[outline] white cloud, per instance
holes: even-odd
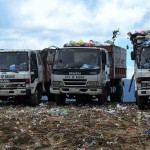
[[[27,1],[23,1],[15,10],[16,26],[22,26],[26,28],[41,27],[47,29],[60,29],[68,31],[73,31],[79,33],[82,31],[87,33],[90,28],[90,32],[97,30],[98,33],[105,35],[110,33],[114,29],[119,27],[124,30],[134,26],[139,22],[140,22],[147,11],[146,7],[144,7],[138,2],[135,3],[135,0],[132,2],[128,0],[121,1],[117,0],[107,1],[99,1],[95,4],[94,8],[87,7],[88,1],[81,0],[77,1],[69,0],[64,1],[58,0],[53,1],[47,0],[29,0]]]
[[[145,15],[148,11],[147,7],[143,7],[142,3],[134,0],[132,3],[128,0],[121,1],[117,0],[107,1],[101,0],[97,1],[93,8],[87,7],[89,1],[80,0],[78,1],[68,0],[64,1],[58,0],[53,1],[47,0],[29,0],[21,3],[17,10],[16,8],[15,14],[17,14],[16,18],[15,25],[16,26],[25,30],[39,28],[43,30],[42,32],[56,31],[48,36],[51,38],[57,34],[60,38],[61,41],[67,40],[82,39],[88,40],[92,38],[95,40],[102,40],[102,42],[111,38],[112,34],[112,30],[120,28],[121,34],[119,38],[123,38],[127,37],[126,33],[130,30],[131,31],[138,29],[138,26],[142,21]],[[56,41],[56,43],[60,43],[60,41]],[[90,3],[91,5],[91,0]]]
[[[88,12],[83,5],[83,3],[78,3],[76,4],[72,1],[61,1],[57,0],[53,1],[45,0],[46,1],[38,0],[32,0],[30,1],[26,1],[23,3],[22,4],[19,9],[20,13],[18,14],[18,18],[20,19],[23,24],[21,24],[25,27],[31,28],[34,27],[41,27],[47,29],[62,29],[69,30],[71,29],[75,31],[78,31],[79,27],[78,29],[79,23],[81,27],[83,23],[89,22],[88,17],[89,16]],[[87,17],[85,15],[86,13]]]
[[[116,0],[112,0],[108,1],[102,0],[64,0],[66,1],[58,0],[25,0],[27,1],[19,0],[11,1],[11,5],[5,4],[9,9],[3,18],[10,18],[7,16],[11,15],[12,19],[13,20],[9,20],[10,24],[6,25],[5,32],[0,31],[0,47],[2,42],[4,47],[6,47],[9,45],[13,47],[31,47],[35,48],[43,46],[44,47],[53,44],[62,46],[66,42],[70,40],[77,40],[82,39],[86,41],[91,39],[103,42],[111,38],[112,36],[112,30],[120,28],[120,34],[116,40],[116,44],[125,46],[128,42],[126,33],[129,31],[134,31],[145,27],[149,28],[149,21],[144,17],[149,16],[149,9],[150,1],[145,0],[141,1],[133,0],[122,0],[124,1]]]

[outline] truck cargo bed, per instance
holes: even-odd
[[[124,48],[113,45],[103,45],[99,46],[99,48],[103,48],[107,50],[108,52],[109,62],[110,60],[109,64],[110,66],[110,71],[109,78],[111,79],[122,78],[126,78],[126,68],[127,70],[126,63],[126,49],[124,49]]]

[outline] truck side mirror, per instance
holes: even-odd
[[[135,60],[135,56],[136,58],[135,53],[133,50],[131,53],[131,60]]]

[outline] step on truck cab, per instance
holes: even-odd
[[[44,77],[43,66],[39,50],[19,49],[1,49],[0,52],[0,100],[8,100],[14,98],[19,101],[27,102],[31,105],[33,106],[37,105],[40,101],[41,100],[42,92],[45,90],[44,85]]]
[[[123,97],[123,81],[122,79],[126,77],[126,49],[113,45],[104,45],[92,43],[87,43],[69,44],[65,44],[65,46],[56,50],[52,67],[51,80],[51,85],[50,92],[54,94],[54,98],[57,105],[65,104],[66,95],[71,98],[75,97],[78,102],[82,100],[86,101],[91,100],[94,98],[98,99],[99,104],[103,104],[107,100],[109,95],[111,101],[122,101]]]

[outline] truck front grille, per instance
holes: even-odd
[[[65,86],[86,86],[86,81],[88,80],[84,79],[64,79],[63,81]]]
[[[6,85],[2,84],[4,85],[0,84],[0,89],[20,89],[25,88],[25,84],[7,84]]]
[[[143,77],[142,76],[141,81],[150,81],[150,77]]]
[[[142,81],[141,85],[142,89],[150,89],[150,82],[146,81],[148,82],[144,82],[144,84]]]

